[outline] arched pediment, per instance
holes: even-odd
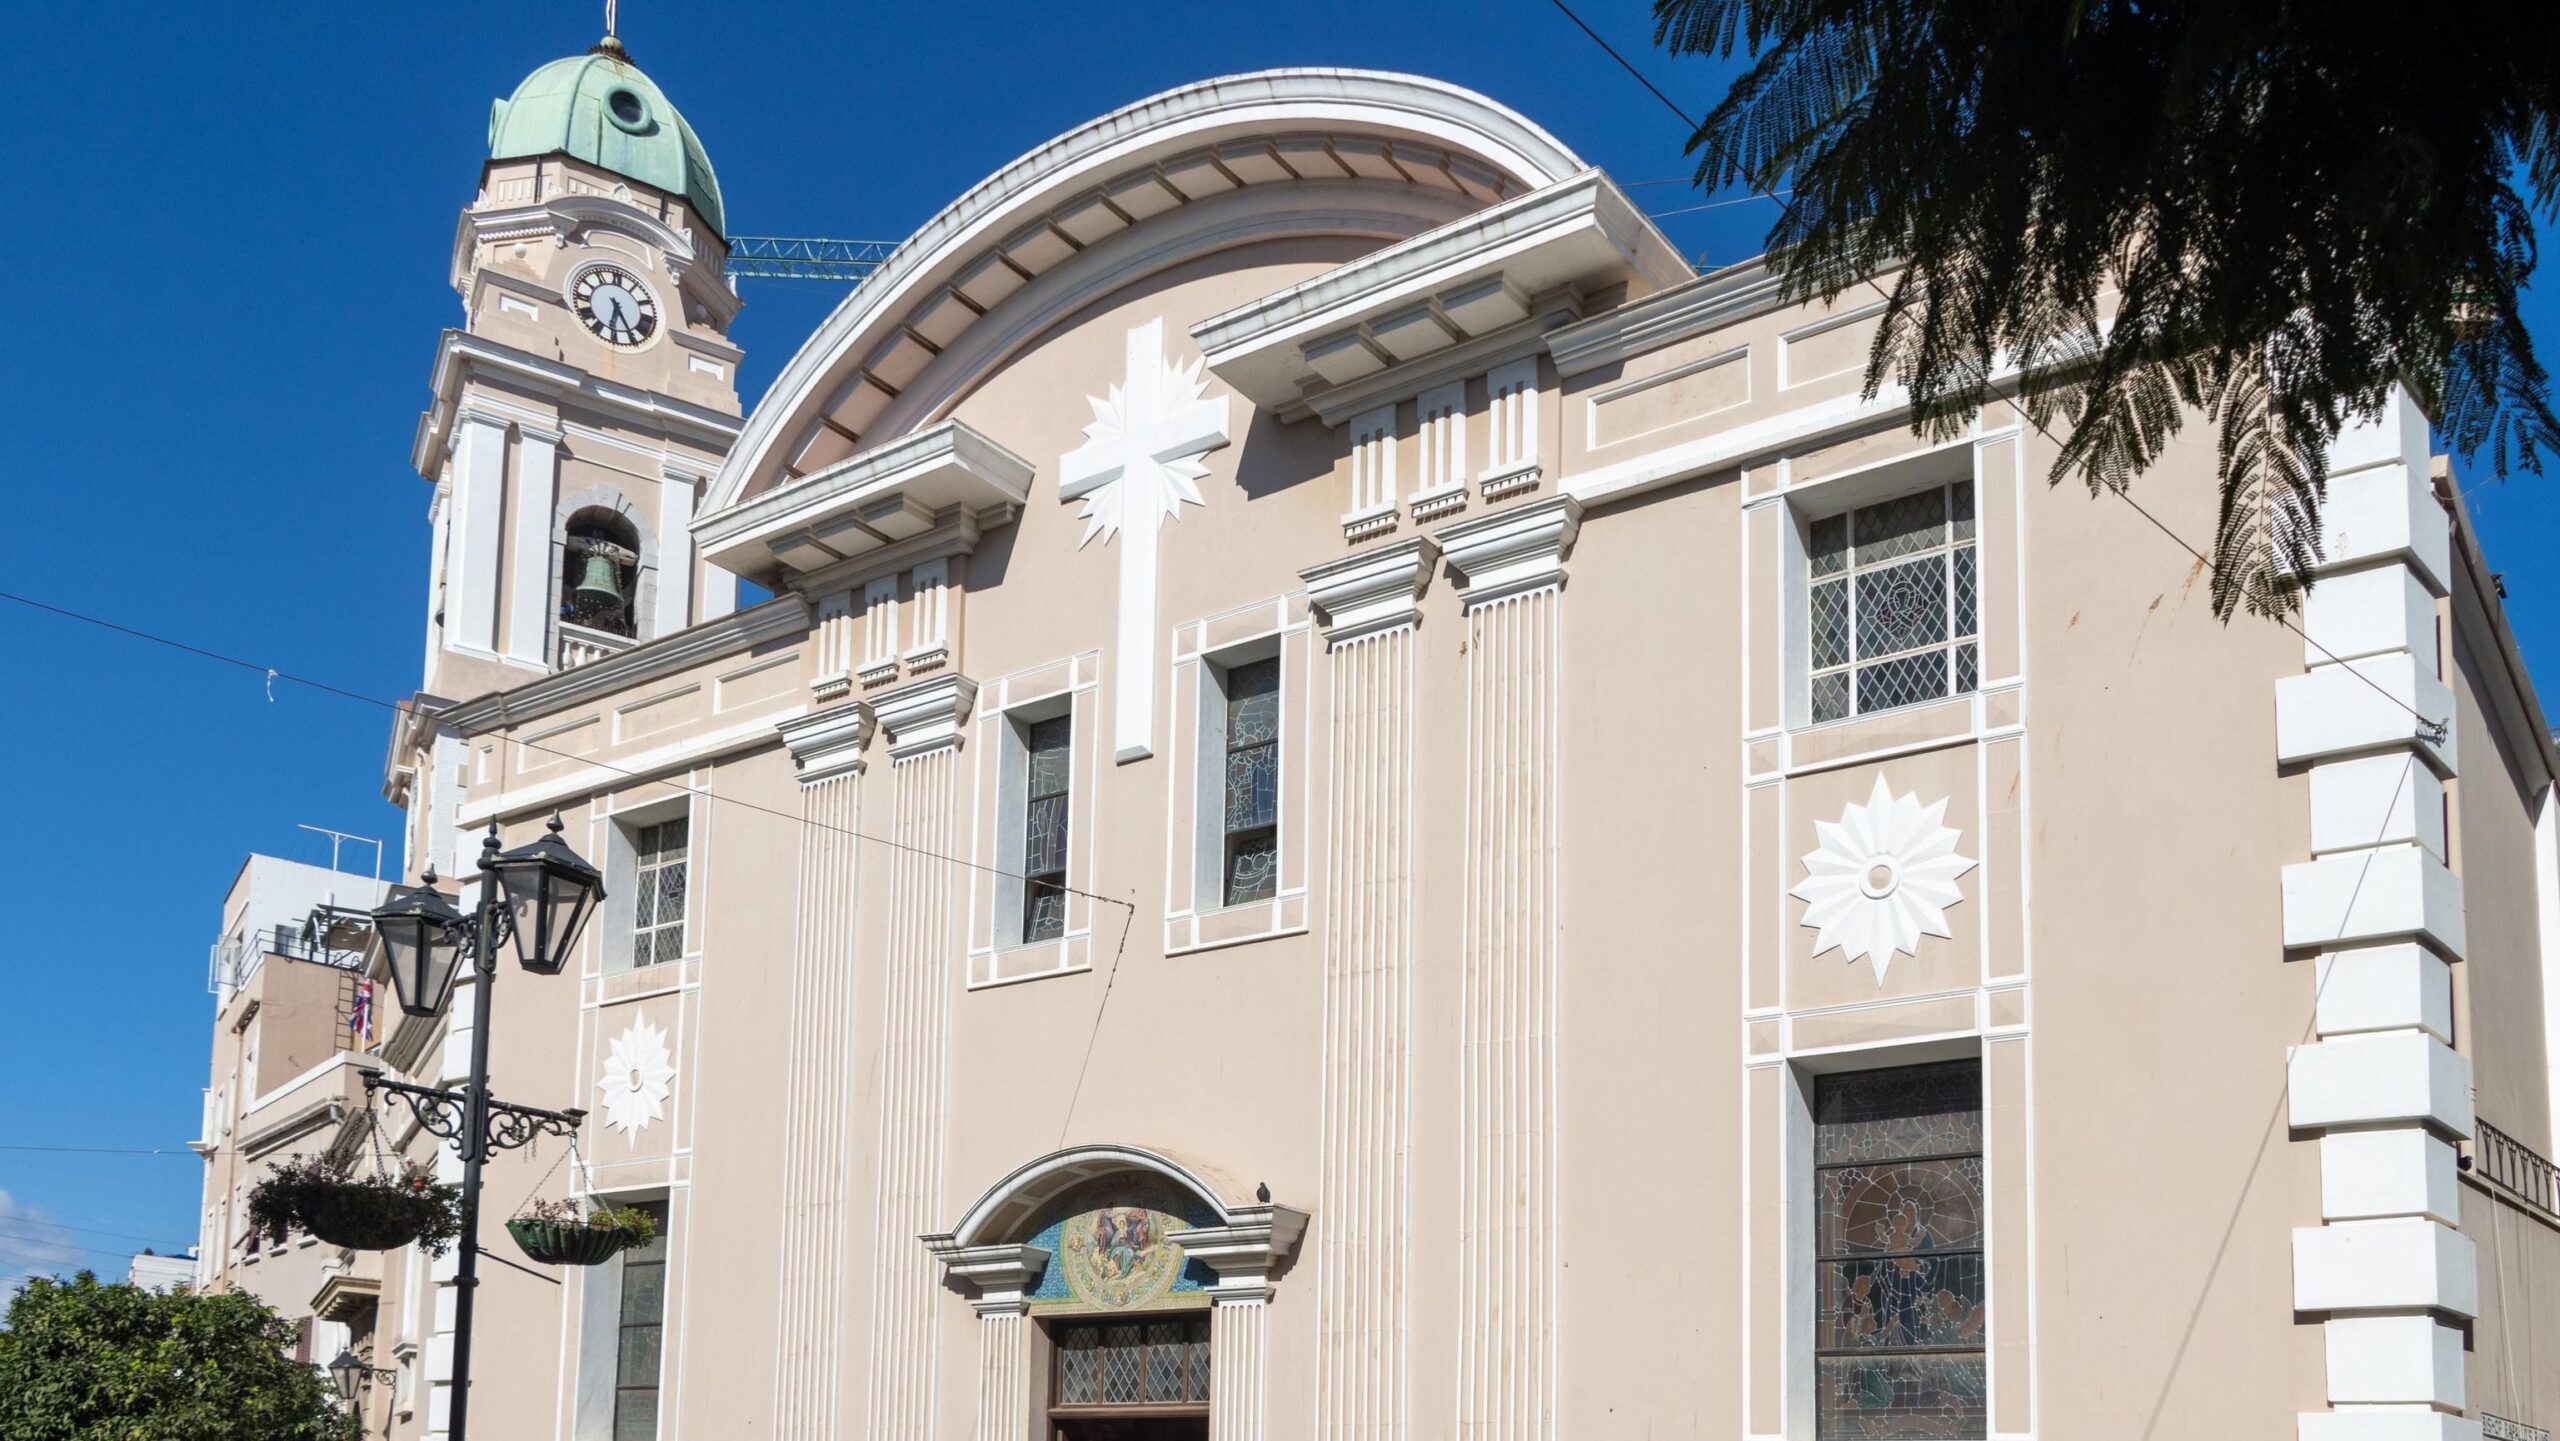
[[[1018,1306],[1023,1289],[1041,1277],[1051,1252],[1033,1242],[1059,1202],[1090,1188],[1121,1181],[1141,1190],[1171,1188],[1191,1224],[1177,1234],[1181,1254],[1216,1276],[1215,1290],[1221,1294],[1260,1293],[1268,1287],[1270,1274],[1294,1249],[1308,1221],[1304,1211],[1264,1199],[1261,1194],[1239,1195],[1234,1182],[1210,1169],[1148,1149],[1125,1145],[1089,1145],[1061,1149],[1028,1162],[1001,1178],[964,1211],[951,1231],[920,1238],[956,1280],[978,1290],[982,1305]]]
[[[1205,253],[1274,237],[1332,234],[1390,243],[1580,172],[1584,163],[1534,123],[1475,93],[1417,76],[1305,68],[1214,79],[1149,98],[1056,138],[989,177],[917,231],[820,326],[786,367],[751,418],[707,494],[704,519],[944,417],[967,388],[1050,324],[1094,298]]]
[[[1152,1176],[1166,1180],[1216,1214],[1220,1224],[1233,1224],[1244,1208],[1258,1205],[1254,1197],[1226,1195],[1230,1184],[1203,1169],[1151,1150],[1125,1145],[1095,1145],[1063,1149],[1030,1161],[998,1181],[964,1213],[949,1235],[956,1245],[971,1246],[1027,1239],[1050,1204],[1086,1183],[1118,1175]]]

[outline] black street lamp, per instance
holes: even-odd
[[[393,1382],[398,1374],[393,1369],[369,1367],[349,1349],[342,1349],[341,1353],[326,1366],[334,1387],[341,1400],[353,1407],[361,1390],[369,1381]]]
[[[478,861],[482,882],[474,913],[467,918],[435,888],[432,869],[418,888],[402,888],[372,913],[403,1012],[431,1016],[446,1005],[462,962],[470,962],[478,982],[469,1074],[458,1090],[420,1086],[365,1073],[367,1092],[386,1091],[407,1104],[424,1130],[454,1144],[463,1166],[448,1441],[466,1441],[483,1162],[493,1152],[522,1146],[545,1134],[574,1139],[585,1113],[577,1109],[550,1111],[498,1101],[488,1093],[491,999],[499,952],[511,942],[524,969],[543,976],[560,972],[586,919],[603,896],[601,873],[566,846],[555,814],[544,837],[502,854],[493,819]],[[356,1379],[341,1379],[341,1394],[348,1395]]]

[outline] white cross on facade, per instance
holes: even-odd
[[[1163,353],[1163,321],[1156,318],[1127,332],[1125,383],[1112,386],[1108,397],[1091,399],[1096,419],[1084,428],[1088,443],[1061,458],[1060,500],[1083,500],[1087,526],[1080,547],[1099,535],[1122,533],[1115,686],[1115,754],[1122,763],[1151,755],[1156,649],[1158,533],[1182,503],[1204,504],[1196,482],[1208,473],[1197,458],[1230,443],[1229,397],[1203,398],[1202,359],[1178,365]]]

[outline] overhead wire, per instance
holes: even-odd
[[[629,779],[650,781],[681,793],[750,810],[813,829],[1008,878],[1028,880],[1027,874],[807,817],[739,797],[686,785],[650,772],[639,771],[484,729],[461,732],[465,740],[495,736],[501,743],[584,764]],[[67,607],[14,592],[0,591],[2,600],[258,674],[271,686],[280,681],[399,714],[406,713],[402,704]],[[1135,911],[1130,901],[1060,884],[1059,891]]]
[[[2285,615],[2271,613],[2268,617],[2391,703],[2414,717],[2425,740],[2441,744],[2448,732],[2448,722],[2427,716],[2372,678],[2351,665]],[[1570,7],[1566,0],[1549,1],[1694,134],[1701,125]],[[2221,565],[2139,502],[2126,489],[2111,485],[2103,487],[2216,576],[2221,575]],[[1774,191],[1753,190],[1751,198],[1767,198],[1781,206],[1780,225],[1797,209],[1791,186]],[[2011,408],[2047,441],[2059,447],[2064,443],[2040,420],[2014,401]],[[1872,274],[1864,282],[1879,298],[1890,302],[1891,297]]]

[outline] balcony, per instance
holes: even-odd
[[[637,642],[630,637],[565,621],[557,622],[554,638],[553,670],[565,671],[600,660],[633,647]]]

